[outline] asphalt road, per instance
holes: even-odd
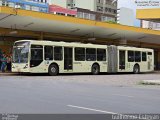
[[[88,75],[62,75],[54,77],[50,76],[27,75],[9,76],[0,76],[0,113],[30,113],[34,114],[38,113],[53,114],[59,113],[62,114],[70,113],[75,114],[89,114],[91,113],[95,114],[117,113],[115,114],[138,113],[160,113],[160,87],[156,86],[145,86],[141,86],[134,82],[131,84],[134,80],[136,81],[146,79],[160,79],[160,74],[142,74],[138,75],[126,74],[121,75],[100,75],[96,76]],[[128,84],[125,83],[128,81]]]

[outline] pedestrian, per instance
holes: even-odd
[[[7,58],[7,70],[10,71],[11,71],[11,58],[10,54]]]
[[[5,72],[6,65],[7,63],[7,59],[5,53],[3,53],[1,60],[1,71],[4,72]]]
[[[2,56],[2,52],[0,48],[0,67],[1,69],[1,65],[2,61],[1,63]]]

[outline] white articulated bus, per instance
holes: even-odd
[[[111,46],[104,45],[90,44],[75,43],[59,42],[47,41],[25,40],[15,41],[13,48],[12,72],[36,73],[48,73],[51,75],[56,75],[59,73],[81,73],[90,72],[95,75],[100,73],[101,72],[107,72],[111,73],[122,72],[131,72],[136,73],[145,72],[149,72],[154,70],[154,53],[152,49],[140,48],[133,47],[115,46],[111,45]]]

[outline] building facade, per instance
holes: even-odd
[[[79,18],[92,20],[101,21],[105,21],[103,22],[108,21],[110,21],[115,22],[116,20],[116,19],[113,15],[109,15],[104,13],[101,13],[93,11],[87,9],[79,8],[75,8],[75,9],[77,12],[77,17]]]
[[[6,6],[15,8],[28,10],[40,12],[48,12],[48,6],[49,8],[48,1],[46,0],[0,0],[0,6]]]
[[[76,7],[77,11],[77,16],[81,18],[86,18],[88,19],[91,14],[91,20],[94,20],[95,17],[95,21],[97,17],[101,17],[100,18],[100,19],[98,18],[98,20],[103,21],[116,21],[117,15],[117,1],[111,0],[52,0],[52,3],[55,4],[59,5],[63,7],[71,9],[75,9]]]
[[[54,14],[62,15],[67,16],[75,17],[77,15],[77,11],[75,10],[73,10],[61,7],[61,6],[56,5],[52,4],[54,5],[49,5],[49,13]]]
[[[118,8],[117,14],[118,12],[117,17],[117,23],[124,25],[130,26],[134,26],[134,14],[133,10],[128,8],[123,7],[119,9]]]
[[[160,30],[160,23],[153,22],[149,21],[141,20],[141,27],[144,28],[156,30]]]

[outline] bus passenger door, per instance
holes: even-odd
[[[49,65],[53,62],[53,46],[44,46],[44,58],[45,70],[44,68],[45,72],[48,72]]]
[[[119,53],[119,71],[124,71],[126,67],[125,62],[126,64],[126,52],[124,50],[120,50]]]
[[[154,61],[153,57],[153,53],[152,52],[148,52],[148,56],[147,54],[148,58],[147,57],[148,61],[147,59],[148,63],[148,70],[154,70],[154,62],[152,61]]]
[[[64,70],[72,70],[73,68],[73,48],[65,47],[64,48]]]
[[[30,72],[33,73],[44,73],[45,71],[45,69],[43,57],[43,46],[41,45],[31,45],[31,50],[30,65]]]

